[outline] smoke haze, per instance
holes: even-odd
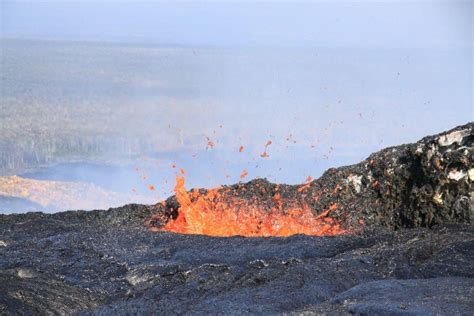
[[[436,133],[472,120],[472,2],[322,2],[297,4],[277,2],[169,2],[61,1],[45,2],[3,1],[1,19],[0,169],[2,177],[17,174],[25,178],[90,183],[123,195],[131,202],[156,202],[172,194],[174,175],[180,168],[185,168],[189,187],[209,187],[239,181],[244,169],[248,174],[244,181],[264,176],[275,182],[302,183],[308,176],[317,177],[328,168],[359,162],[374,151],[385,147],[417,140],[425,135]]]

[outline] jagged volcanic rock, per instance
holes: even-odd
[[[211,198],[201,199],[208,192],[202,189],[189,197],[193,203],[197,199],[205,200],[206,204],[225,204],[227,208],[234,208],[237,212],[243,200],[245,204],[261,210],[277,209],[283,213],[291,208],[308,209],[317,216],[328,210],[326,217],[332,219],[348,231],[355,233],[367,226],[380,225],[396,229],[403,227],[428,227],[443,223],[471,223],[474,217],[473,205],[474,197],[471,186],[474,179],[473,152],[474,137],[473,130],[474,124],[470,123],[437,135],[427,137],[416,143],[388,148],[373,154],[361,163],[346,167],[329,169],[318,179],[302,185],[284,185],[271,183],[264,179],[254,180],[248,183],[221,187]],[[181,204],[174,195],[163,205],[157,205],[157,213],[150,224],[155,227],[160,227],[165,223],[178,217]],[[211,209],[207,222],[213,221]]]
[[[246,313],[349,314],[419,314],[472,315],[474,311],[474,229],[472,225],[472,163],[473,123],[439,135],[428,137],[417,143],[386,149],[353,166],[329,170],[319,179],[303,186],[278,186],[261,179],[233,186],[223,192],[223,198],[237,195],[250,199],[261,206],[273,207],[276,187],[281,195],[283,204],[308,203],[315,214],[320,214],[334,203],[338,205],[328,215],[354,231],[350,234],[328,237],[297,235],[289,237],[248,238],[239,236],[222,238],[151,231],[145,223],[160,228],[178,216],[179,204],[175,197],[168,199],[164,206],[129,205],[105,211],[73,211],[53,214],[33,213],[0,216],[0,314],[73,314],[96,315]]]

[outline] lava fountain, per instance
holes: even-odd
[[[286,201],[278,191],[272,196],[272,200],[264,205],[251,193],[249,197],[233,194],[229,188],[216,188],[208,190],[192,190],[188,192],[185,187],[185,180],[184,175],[176,175],[175,197],[179,205],[175,218],[169,217],[165,225],[159,228],[151,226],[152,231],[163,231],[187,234],[197,234],[222,237],[231,236],[263,237],[276,236],[289,236],[297,234],[320,236],[338,235],[348,233],[337,220],[328,215],[337,208],[337,204],[331,204],[329,208],[318,214],[314,214],[311,208],[306,204],[299,201]]]

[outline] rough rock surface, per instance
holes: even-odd
[[[320,214],[337,204],[337,208],[328,215],[342,224],[344,228],[357,233],[366,226],[380,225],[395,229],[402,227],[428,227],[443,223],[471,223],[474,218],[474,193],[471,187],[474,180],[474,124],[472,122],[440,134],[426,137],[416,143],[387,148],[371,155],[363,162],[350,166],[329,169],[318,179],[302,185],[291,185],[273,184],[264,179],[257,179],[248,183],[222,187],[219,199],[226,201],[236,197],[248,201],[262,209],[270,209],[275,206],[275,195],[281,196],[278,202],[283,210],[296,206],[309,206],[314,214]],[[150,224],[159,228],[170,219],[176,218],[179,208],[176,198],[172,195],[164,205],[157,205],[156,220]],[[200,190],[204,195],[206,190]]]
[[[161,232],[153,234],[145,224],[152,215],[161,213],[164,221],[177,212],[176,200],[170,197],[165,206],[130,205],[105,211],[73,211],[53,214],[33,213],[0,216],[0,314],[82,314],[86,315],[227,313],[232,314],[258,313],[337,314],[423,314],[474,315],[474,228],[472,224],[472,163],[473,123],[424,139],[417,143],[387,149],[373,155],[361,164],[327,171],[320,179],[312,182],[304,192],[293,186],[281,186],[282,195],[300,195],[303,200],[313,193],[321,196],[312,206],[316,213],[335,202],[340,206],[330,215],[339,219],[348,227],[362,227],[353,234],[334,237],[315,237],[299,235],[288,237],[255,238],[235,237],[222,238]],[[257,203],[270,203],[273,185],[262,179],[233,187],[239,195],[261,196]],[[152,225],[163,225],[156,218]],[[364,225],[357,225],[362,218]],[[239,193],[242,186],[247,190]]]

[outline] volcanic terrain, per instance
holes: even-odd
[[[72,211],[53,214],[33,213],[0,216],[0,314],[82,314],[86,315],[149,314],[266,314],[271,313],[324,314],[427,314],[474,315],[474,264],[473,191],[474,169],[473,164],[474,122],[443,133],[425,138],[416,143],[389,148],[373,154],[360,164],[329,170],[320,178],[300,185],[277,185],[263,179],[207,190],[185,190],[185,170],[177,174],[176,195],[156,205],[128,205],[115,209],[91,211]]]

